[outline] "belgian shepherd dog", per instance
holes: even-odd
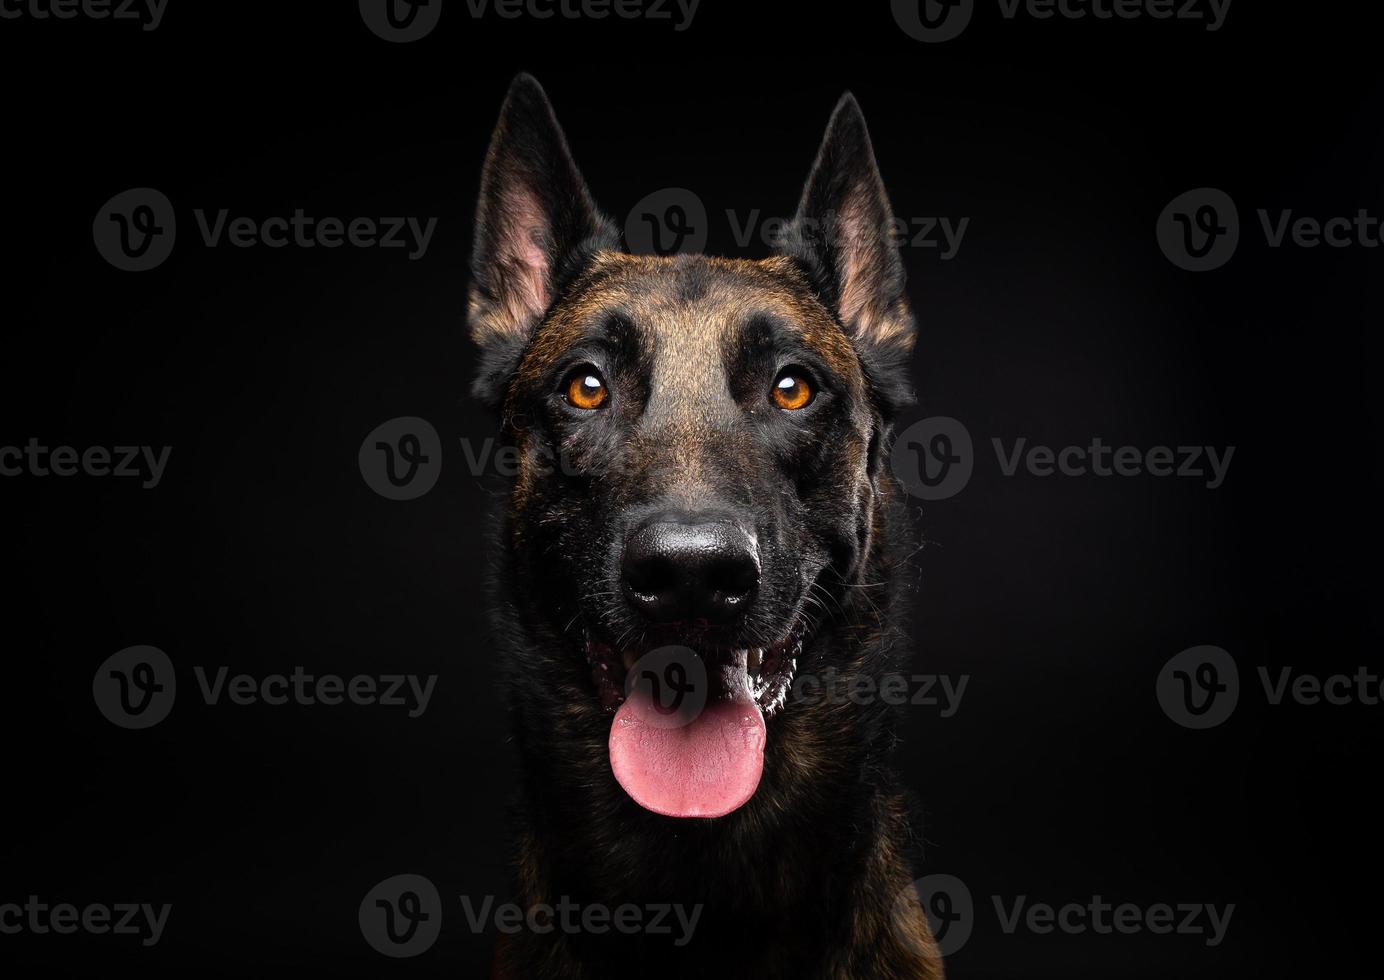
[[[838,103],[781,248],[767,260],[629,255],[618,228],[596,208],[540,84],[523,74],[511,84],[485,160],[475,230],[467,325],[481,356],[474,392],[494,407],[518,462],[497,529],[496,625],[522,773],[516,823],[518,905],[550,912],[501,942],[495,975],[518,978],[934,978],[943,971],[912,881],[919,840],[909,804],[888,768],[892,707],[829,696],[795,678],[879,676],[900,666],[908,644],[896,623],[906,522],[887,459],[893,418],[911,398],[907,367],[915,335],[891,213],[860,107],[849,94]],[[685,927],[669,929],[675,906]]]

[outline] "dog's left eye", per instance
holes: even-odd
[[[603,379],[594,367],[588,365],[577,369],[570,374],[564,387],[564,396],[569,405],[582,410],[593,410],[601,408],[608,400],[608,390]]]
[[[815,392],[806,374],[799,369],[790,368],[781,372],[774,383],[771,393],[775,405],[783,410],[794,411],[804,408],[812,402]]]

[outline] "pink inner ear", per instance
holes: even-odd
[[[510,187],[504,194],[500,219],[503,227],[499,258],[504,278],[504,301],[518,321],[527,321],[542,314],[552,300],[549,294],[550,261],[545,246],[548,235],[548,223],[542,206],[536,196],[525,187]]]
[[[876,343],[912,346],[911,320],[905,306],[898,306],[892,297],[883,295],[886,252],[886,237],[893,230],[884,224],[879,212],[869,205],[869,191],[857,185],[850,191],[838,216],[838,250],[841,284],[838,311],[841,321],[852,335]]]
[[[857,323],[867,312],[873,298],[872,293],[876,284],[872,280],[870,264],[876,261],[881,241],[869,238],[873,234],[883,235],[884,229],[872,229],[867,209],[863,203],[863,195],[859,188],[853,188],[838,216],[839,228],[838,254],[841,258],[839,314],[843,323],[867,329],[869,325]]]

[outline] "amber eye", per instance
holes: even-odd
[[[787,369],[779,375],[772,388],[772,397],[775,405],[781,409],[792,411],[804,408],[813,401],[814,391],[804,372],[797,369]]]
[[[589,365],[576,370],[570,375],[565,387],[565,399],[573,407],[584,410],[594,410],[603,406],[608,398],[608,389],[598,372]]]

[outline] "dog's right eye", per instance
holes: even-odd
[[[608,389],[598,371],[590,365],[584,365],[570,373],[564,386],[564,396],[568,404],[575,408],[588,411],[599,409],[608,401]]]
[[[774,384],[771,393],[774,404],[779,408],[786,411],[796,411],[804,408],[811,403],[815,395],[812,385],[808,379],[805,370],[789,368],[781,372]]]

